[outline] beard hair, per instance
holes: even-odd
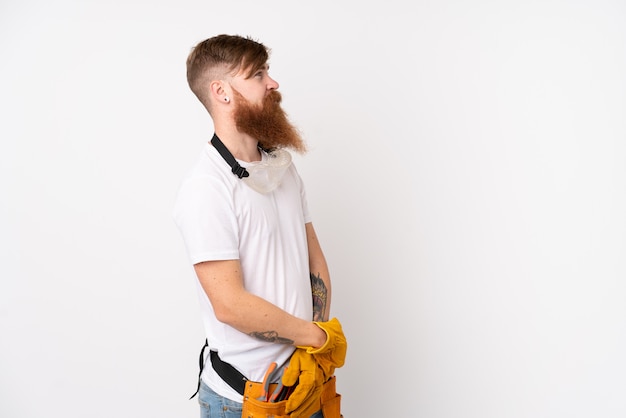
[[[234,118],[237,129],[241,132],[249,135],[257,140],[261,148],[267,151],[271,151],[278,148],[289,148],[303,154],[306,150],[306,146],[299,131],[289,120],[286,114],[280,105],[283,96],[276,90],[272,90],[263,100],[261,105],[255,105],[251,103],[241,95],[238,91],[234,90],[233,94],[236,99],[236,107],[234,113]]]

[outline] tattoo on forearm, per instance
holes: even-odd
[[[327,300],[327,289],[319,273],[318,273],[316,277],[313,273],[310,273],[311,286],[313,299],[313,321],[324,321],[324,315],[326,310]]]
[[[280,337],[276,331],[266,331],[260,332],[256,331],[248,334],[250,336],[266,342],[269,342],[285,344],[293,344],[294,342],[293,340],[286,338]]]

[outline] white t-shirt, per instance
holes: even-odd
[[[182,181],[174,209],[174,219],[181,232],[191,263],[195,264],[203,261],[239,259],[242,266],[244,285],[248,291],[270,302],[293,315],[306,320],[312,320],[312,299],[305,223],[310,222],[304,186],[293,163],[288,168],[279,187],[267,194],[257,193],[231,172],[230,167],[211,144],[207,142],[197,162]],[[261,381],[270,363],[277,362],[279,366],[288,360],[295,348],[291,345],[264,342],[249,336],[217,320],[207,295],[197,280],[202,318],[210,349],[218,351],[220,359],[231,364],[250,380]],[[240,403],[243,398],[218,376],[208,361],[202,375],[203,381],[217,393]],[[243,167],[253,164],[239,161]]]

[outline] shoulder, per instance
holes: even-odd
[[[206,202],[226,199],[230,201],[232,194],[232,174],[220,165],[220,160],[216,158],[212,151],[219,156],[210,144],[206,145],[194,163],[184,175],[180,183],[176,198],[175,210],[179,210],[182,208],[190,209],[197,208],[204,206]]]

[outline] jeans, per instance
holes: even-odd
[[[221,396],[216,393],[203,382],[201,382],[199,394],[198,398],[200,406],[200,418],[242,418],[242,403],[236,402]],[[309,418],[323,418],[322,412],[318,411]]]

